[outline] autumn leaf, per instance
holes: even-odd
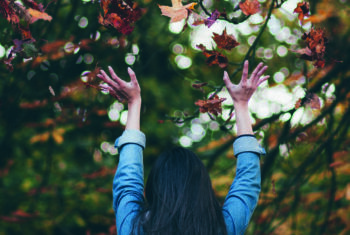
[[[230,51],[231,50],[237,46],[240,44],[236,41],[236,40],[233,35],[228,35],[226,29],[226,27],[221,35],[220,35],[216,33],[213,33],[213,39],[216,43],[218,47],[218,48],[228,50]]]
[[[320,99],[316,94],[312,93],[307,93],[305,97],[303,99],[299,99],[295,105],[295,107],[296,109],[302,106],[309,107],[312,109],[320,109],[321,105]]]
[[[181,21],[182,19],[186,19],[188,16],[188,11],[194,9],[194,6],[198,3],[190,3],[184,6],[182,4],[181,0],[172,0],[172,6],[173,7],[167,6],[158,5],[161,11],[162,15],[166,16],[171,18],[170,23]]]
[[[16,13],[14,9],[10,6],[8,0],[1,0],[0,3],[0,14],[9,22],[15,24],[19,23],[19,17]],[[12,3],[16,5],[18,3]]]
[[[193,83],[192,86],[193,88],[198,89],[199,89],[207,85],[209,83],[205,82],[195,82],[197,83]]]
[[[294,13],[298,13],[298,18],[300,22],[303,22],[305,16],[309,16],[309,3],[307,2],[300,2],[302,3],[298,3],[296,8],[294,9]]]
[[[248,15],[252,15],[260,11],[260,3],[256,0],[245,0],[245,2],[240,2],[239,5],[240,8],[243,13],[244,14],[248,16]]]
[[[103,15],[100,14],[98,18],[98,22],[103,25],[107,27],[112,27],[114,28],[123,34],[129,34],[133,31],[134,27],[131,25],[141,18],[142,14],[142,10],[138,6],[137,4],[131,1],[115,0],[101,0],[100,5],[103,11]]]
[[[215,9],[212,13],[210,17],[209,18],[204,20],[204,24],[209,28],[214,24],[219,17],[220,16],[220,12],[219,11]]]
[[[40,2],[39,4],[32,0],[22,0],[22,2],[30,8],[34,9],[41,12],[44,12],[45,10],[42,4]]]
[[[22,40],[30,40],[35,41],[35,40],[32,36],[30,31],[29,28],[25,28],[21,26],[19,26],[19,30],[21,34],[22,38]]]
[[[30,143],[32,144],[38,142],[44,142],[48,141],[48,140],[50,136],[50,132],[46,131],[48,132],[41,133],[43,134],[38,134],[34,136],[30,139]]]
[[[205,113],[208,112],[214,114],[216,117],[217,115],[222,113],[222,109],[221,104],[227,98],[219,98],[216,94],[215,96],[206,100],[199,100],[195,102],[195,105],[199,106],[199,110],[201,113]]]
[[[227,67],[228,63],[228,58],[219,52],[215,51],[207,50],[203,44],[199,44],[201,45],[197,45],[197,48],[201,49],[203,53],[207,58],[206,63],[210,66],[216,64],[221,68],[223,68]]]
[[[314,66],[318,68],[323,68],[325,64],[325,62],[324,57],[326,48],[325,44],[329,41],[328,40],[325,36],[325,34],[324,30],[320,29],[314,29],[312,28],[309,33],[304,33],[302,37],[302,39],[306,41],[307,47],[302,49],[294,50],[292,51],[301,54],[301,58],[307,60],[311,61],[315,61]]]
[[[50,21],[52,20],[52,17],[46,13],[45,12],[41,12],[37,10],[30,8],[26,11],[31,15],[31,18],[32,16],[30,23],[34,23],[36,21],[40,19]]]

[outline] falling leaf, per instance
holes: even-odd
[[[203,53],[207,58],[206,63],[211,66],[211,65],[218,64],[218,65],[220,68],[224,68],[227,67],[228,63],[228,61],[227,57],[220,53],[216,51],[213,51],[207,50],[203,44],[199,44],[201,45],[197,45],[197,48],[201,49]]]
[[[31,18],[32,16],[30,23],[34,23],[36,21],[40,19],[50,21],[52,20],[52,17],[46,13],[45,12],[41,12],[37,10],[30,8],[26,11],[31,15]]]
[[[296,102],[295,107],[296,109],[302,106],[309,107],[312,109],[320,109],[321,105],[320,99],[316,94],[312,93],[307,93],[305,97],[302,99],[300,99]]]
[[[39,214],[37,213],[28,213],[20,209],[17,210],[13,212],[12,211],[12,215],[19,217],[26,218],[30,218],[35,217]]]
[[[44,132],[44,133],[33,136],[30,140],[30,144],[31,142],[32,144],[38,142],[45,142],[49,139],[50,135],[50,132]]]
[[[219,17],[220,16],[220,12],[219,11],[215,9],[212,13],[210,17],[209,18],[204,20],[204,24],[209,28],[214,24]]]
[[[244,14],[248,16],[248,15],[252,15],[260,11],[260,3],[256,0],[245,0],[245,2],[240,2],[239,5],[240,8],[243,13]]]
[[[45,9],[44,8],[42,4],[40,2],[39,4],[32,0],[22,0],[23,3],[29,7],[38,11],[43,12],[44,12]]]
[[[307,2],[300,2],[302,3],[298,3],[296,8],[294,9],[294,13],[298,13],[298,18],[300,22],[303,22],[305,16],[309,16],[309,3]]]
[[[29,27],[27,28],[25,28],[21,26],[19,26],[19,30],[22,36],[22,40],[30,40],[35,41],[35,39],[33,38],[29,29]]]
[[[131,25],[141,18],[142,14],[142,10],[139,8],[137,4],[131,1],[115,0],[101,0],[100,5],[103,11],[103,15],[100,14],[98,18],[98,22],[103,25],[107,27],[112,27],[114,28],[123,34],[130,34],[133,30],[135,28]]]
[[[328,40],[325,36],[325,34],[324,30],[320,29],[316,29],[312,28],[309,33],[304,33],[302,37],[302,39],[306,41],[307,47],[302,49],[294,50],[293,51],[297,53],[301,54],[301,58],[305,60],[314,61],[314,66],[317,68],[323,68],[325,64],[325,62],[324,57],[326,48],[325,44],[329,41]]]
[[[40,108],[46,106],[48,102],[47,101],[47,100],[37,100],[33,102],[23,102],[19,104],[20,108],[27,109],[31,109]]]
[[[230,51],[231,50],[240,44],[236,41],[236,40],[233,35],[228,35],[226,29],[226,27],[221,35],[220,35],[216,33],[213,33],[213,38],[216,43],[218,47],[218,48],[228,50]]]
[[[340,161],[336,161],[332,163],[328,166],[331,168],[334,168],[344,165],[344,162]]]
[[[205,82],[196,82],[198,83],[193,83],[192,86],[193,88],[198,89],[202,88],[202,87],[207,85],[209,83]]]
[[[7,0],[1,0],[0,3],[0,14],[3,15],[4,18],[11,23],[15,24],[19,23],[19,17],[16,13],[14,9],[11,7],[10,6]],[[16,5],[18,3],[12,3]]]
[[[57,128],[59,129],[54,129],[51,134],[52,134],[52,136],[54,140],[57,144],[61,144],[64,140],[63,135],[65,131],[65,129],[61,128]]]
[[[182,19],[186,19],[188,16],[188,11],[194,9],[194,6],[198,3],[190,3],[184,6],[182,4],[181,0],[172,0],[172,7],[168,6],[164,6],[158,5],[161,11],[162,15],[170,17],[171,19],[170,21],[171,23],[181,21]]]
[[[199,106],[199,109],[201,113],[205,113],[208,112],[213,114],[217,117],[219,113],[220,115],[222,111],[221,103],[227,98],[219,98],[216,94],[215,96],[209,99],[205,100],[199,100],[195,102],[195,105]]]

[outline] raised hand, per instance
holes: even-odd
[[[234,102],[234,104],[241,103],[248,103],[249,100],[259,85],[268,79],[271,76],[262,76],[265,71],[266,71],[267,67],[268,66],[263,66],[262,62],[257,66],[251,75],[249,79],[248,78],[248,60],[244,61],[244,66],[241,80],[239,84],[237,85],[232,83],[230,80],[228,73],[225,70],[223,78],[228,91],[232,98]]]
[[[111,76],[110,78],[104,70],[100,70],[100,74],[96,75],[102,80],[108,84],[101,84],[100,87],[104,90],[109,92],[110,94],[121,102],[126,101],[129,105],[130,103],[139,102],[141,99],[141,91],[135,73],[129,66],[128,71],[131,81],[127,82],[118,77],[114,71],[111,66],[108,66],[109,72]]]

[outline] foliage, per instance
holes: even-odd
[[[346,234],[350,232],[349,135],[350,119],[349,50],[350,28],[348,22],[349,6],[346,0],[312,0],[305,2],[290,0],[250,0],[181,2],[174,0],[167,14],[158,7],[170,6],[170,1],[132,0],[70,1],[0,0],[0,58],[2,62],[0,66],[0,234],[111,234],[115,232],[111,187],[118,159],[112,142],[123,132],[126,114],[126,105],[118,102],[99,88],[100,82],[96,77],[99,69],[111,65],[122,78],[128,78],[126,67],[131,66],[138,76],[143,96],[142,129],[147,135],[147,147],[144,154],[146,178],[155,159],[159,153],[173,145],[180,144],[192,148],[203,160],[211,174],[214,187],[219,199],[223,201],[233,177],[233,170],[236,162],[233,156],[232,145],[235,133],[232,103],[223,89],[222,75],[225,68],[233,80],[238,83],[244,60],[249,59],[251,68],[263,60],[268,66],[272,79],[256,93],[250,104],[256,135],[269,154],[262,158],[262,194],[246,234]]]

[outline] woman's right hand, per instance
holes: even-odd
[[[126,101],[130,104],[141,101],[141,91],[135,73],[129,66],[128,71],[131,81],[127,82],[118,77],[115,73],[111,66],[108,66],[109,72],[110,72],[111,78],[110,78],[104,70],[100,70],[100,74],[96,75],[102,80],[108,84],[103,84],[99,86],[104,90],[108,91],[112,96],[116,98],[121,102]]]
[[[248,78],[248,60],[244,61],[244,66],[241,80],[239,84],[237,85],[232,83],[230,80],[228,73],[225,70],[223,79],[227,88],[228,91],[234,102],[234,105],[245,104],[247,104],[249,100],[260,84],[267,80],[270,76],[262,76],[265,71],[266,71],[267,67],[268,66],[263,66],[262,62],[257,66],[251,75],[249,79]]]

